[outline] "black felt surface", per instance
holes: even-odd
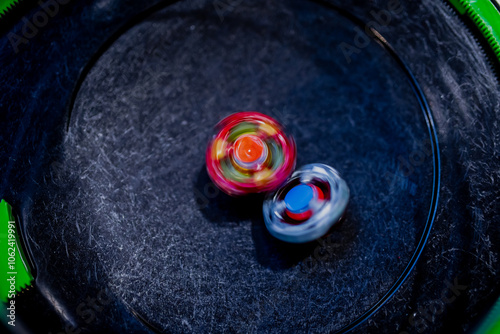
[[[147,4],[79,3],[72,5],[19,55],[1,53],[9,65],[1,71],[9,97],[2,96],[3,122],[10,131],[2,139],[2,195],[20,211],[37,270],[37,288],[64,320],[75,327],[120,332],[147,331],[134,314],[163,332],[221,332],[334,331],[352,322],[383,296],[406,267],[422,235],[431,203],[433,167],[428,144],[428,125],[404,72],[387,52],[373,41],[348,63],[338,47],[340,42],[353,43],[355,25],[337,12],[311,3],[244,3],[220,17],[211,2],[179,3],[149,17],[121,35],[92,65],[79,90],[70,115],[66,109],[79,72],[125,17],[131,17]],[[381,32],[412,70],[430,103],[438,133],[442,163],[438,215],[425,251],[408,281],[383,308],[359,328],[358,332],[433,332],[469,329],[499,293],[495,284],[498,273],[498,86],[481,53],[463,26],[441,4],[407,4]],[[214,123],[230,112],[254,109],[278,118],[296,138],[299,154],[298,165],[319,161],[337,167],[349,184],[352,197],[345,222],[323,241],[297,247],[278,242],[267,233],[261,217],[261,198],[231,199],[213,189],[204,170],[204,151]],[[104,290],[114,297],[92,321],[77,310],[80,303]],[[443,290],[452,294],[448,283],[456,279],[468,288],[437,312]],[[374,19],[369,8],[352,4],[348,9],[367,22]],[[375,8],[387,8],[387,3],[374,3]],[[8,40],[3,39],[3,50],[9,50]]]
[[[99,60],[87,77],[76,100],[62,154],[63,173],[70,175],[78,169],[74,193],[64,194],[63,202],[76,195],[86,204],[67,207],[83,231],[92,231],[95,251],[108,274],[108,282],[137,312],[160,328],[172,332],[191,330],[196,332],[234,330],[238,332],[283,330],[326,331],[344,326],[379,299],[381,289],[386,290],[405,267],[423,228],[430,201],[432,167],[424,166],[414,175],[408,189],[387,178],[384,172],[393,171],[398,153],[409,152],[428,136],[420,107],[403,72],[381,47],[374,43],[365,52],[368,60],[348,64],[340,51],[332,47],[349,38],[354,25],[331,10],[321,18],[313,14],[325,9],[316,5],[267,5],[263,1],[221,22],[210,10],[211,2],[201,15],[192,15],[189,7],[174,6],[149,18],[122,36]],[[290,246],[274,240],[265,229],[262,214],[262,201],[232,200],[212,190],[204,168],[204,152],[214,124],[227,114],[239,110],[257,110],[270,113],[288,123],[289,132],[297,138],[298,164],[321,162],[336,166],[344,176],[352,189],[351,207],[343,226],[331,236],[331,251],[305,276],[301,275],[301,263],[313,258],[316,245]]]

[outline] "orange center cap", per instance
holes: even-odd
[[[265,149],[263,141],[258,137],[254,135],[245,135],[238,138],[235,143],[235,153],[237,160],[238,160],[244,163],[252,163],[260,159],[263,154]]]

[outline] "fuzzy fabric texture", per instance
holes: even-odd
[[[124,333],[155,330],[168,333],[229,332],[333,332],[352,323],[385,295],[407,267],[421,239],[430,238],[412,274],[381,309],[355,330],[362,332],[438,332],[444,329],[469,330],[499,293],[496,283],[499,267],[499,100],[498,84],[482,52],[463,25],[446,5],[429,1],[407,3],[384,2],[337,4],[378,29],[413,73],[431,108],[433,124],[428,120],[406,72],[386,49],[360,32],[360,27],[341,12],[313,2],[296,1],[289,3],[261,1],[227,3],[207,1],[178,2],[121,29],[125,21],[152,4],[121,1],[96,1],[67,7],[16,56],[7,38],[0,40],[7,65],[0,72],[7,94],[0,99],[8,131],[2,134],[2,180],[0,193],[20,211],[25,235],[37,269],[37,286],[41,295],[53,305],[65,323],[82,330]],[[307,245],[290,245],[277,241],[266,231],[262,216],[262,196],[232,199],[216,189],[205,172],[204,153],[215,124],[226,115],[241,110],[259,110],[280,120],[297,142],[298,166],[316,162],[329,164],[339,170],[351,189],[351,199],[344,222],[325,238]],[[91,317],[80,305],[104,291],[112,299]],[[432,130],[437,132],[440,162],[431,148]],[[429,235],[425,231],[433,214],[437,215]]]

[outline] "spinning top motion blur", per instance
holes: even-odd
[[[247,194],[273,191],[285,182],[295,167],[296,151],[294,140],[285,134],[281,125],[271,117],[257,112],[239,112],[226,117],[216,125],[216,133],[209,144],[206,154],[206,163],[209,176],[218,187],[226,193],[233,196],[239,196]]]
[[[315,240],[326,234],[342,217],[349,199],[349,188],[336,170],[329,166],[322,164],[309,164],[297,170],[283,186],[265,200],[263,210],[266,227],[273,236],[284,241],[294,243],[303,243]]]

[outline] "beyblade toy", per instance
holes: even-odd
[[[267,192],[275,190],[287,179],[294,169],[296,158],[296,148],[293,139],[285,134],[281,125],[273,118],[257,112],[238,112],[223,119],[216,126],[217,133],[209,144],[206,154],[206,163],[209,176],[218,187],[227,194],[234,196],[239,196],[251,193]]]
[[[266,226],[273,236],[284,241],[294,243],[303,243],[315,240],[326,234],[334,224],[341,220],[349,199],[349,188],[336,170],[329,166],[322,164],[309,164],[294,172],[289,180],[275,192],[267,197],[263,206],[263,212]]]

